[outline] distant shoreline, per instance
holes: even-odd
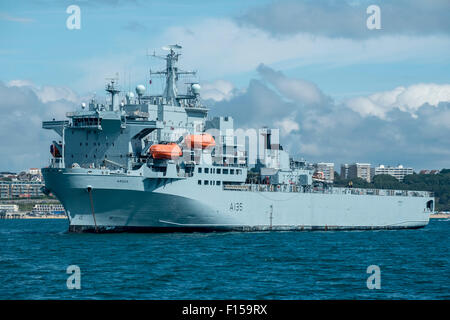
[[[430,215],[430,219],[445,219],[450,218],[450,214],[442,213],[438,213],[436,214],[432,214]]]
[[[33,219],[68,219],[66,215],[47,215],[35,216],[27,215],[23,214],[25,215],[16,216],[12,217],[2,218],[0,220],[14,220]]]
[[[59,216],[55,215],[49,215],[45,216],[25,216],[22,218],[16,218],[19,219],[68,219],[67,216],[63,215]]]

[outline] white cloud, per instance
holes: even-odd
[[[215,80],[217,81],[203,83],[202,86],[201,95],[204,100],[208,100],[210,99],[216,101],[229,100],[233,96],[233,92],[235,88],[231,82],[223,80]]]
[[[316,64],[331,66],[342,66],[363,63],[385,63],[418,59],[435,60],[442,59],[442,52],[450,52],[450,37],[446,35],[390,35],[364,39],[359,39],[319,36],[308,33],[297,33],[289,36],[277,37],[266,31],[252,26],[242,25],[229,18],[211,18],[201,20],[188,26],[170,26],[160,34],[142,40],[138,45],[121,52],[98,56],[77,63],[77,67],[85,74],[72,84],[79,92],[98,90],[104,86],[106,76],[110,77],[119,72],[121,85],[130,79],[136,83],[148,80],[148,68],[158,69],[165,68],[162,61],[145,58],[148,47],[156,50],[169,43],[177,43],[183,46],[180,67],[187,70],[198,70],[200,75],[207,83],[209,79],[220,79],[252,72],[262,63],[269,66],[276,66],[289,69]],[[221,98],[215,93],[214,98]],[[294,93],[296,91],[285,87]]]
[[[358,1],[344,0],[338,1],[332,0],[310,1],[277,0],[252,9],[237,19],[241,24],[252,25],[275,35],[287,35],[302,32],[306,32],[334,37],[361,38],[378,37],[381,32],[374,32],[366,27],[366,8],[375,1]],[[437,34],[450,32],[450,22],[448,18],[448,13],[450,9],[450,2],[446,0],[398,0],[394,1],[388,0],[379,0],[375,3],[381,7],[382,34]]]
[[[309,161],[327,161],[336,163],[361,162],[396,164],[401,163],[417,168],[444,168],[450,166],[448,155],[450,148],[450,104],[446,94],[449,85],[421,84],[396,88],[392,90],[374,94],[369,97],[361,97],[353,101],[360,109],[344,103],[338,103],[326,98],[320,103],[313,106],[306,104],[302,95],[295,96],[288,90],[279,90],[274,79],[281,77],[286,87],[295,86],[300,79],[293,79],[268,68],[267,73],[257,73],[266,80],[251,79],[248,89],[235,95],[229,100],[218,101],[211,110],[221,115],[231,115],[235,120],[235,126],[243,128],[259,128],[265,125],[275,129],[280,128],[282,136],[280,144],[296,158],[303,157]],[[277,77],[267,78],[268,73]],[[368,114],[376,115],[369,118]]]
[[[77,101],[75,93],[65,88],[51,87],[41,87],[37,86],[31,82],[20,80],[16,80],[6,85],[0,81],[0,111],[2,115],[0,118],[0,136],[4,138],[0,146],[0,168],[17,171],[32,167],[41,166],[45,166],[49,157],[49,146],[52,141],[59,138],[53,131],[42,129],[42,121],[55,118],[59,120],[65,119],[65,112],[75,110],[76,105],[73,101]]]
[[[34,20],[29,18],[19,17],[12,16],[6,13],[0,12],[0,20],[10,21],[12,22],[27,23],[34,22]]]
[[[296,79],[288,78],[281,73],[282,72],[277,72],[270,68],[262,64],[257,69],[260,75],[277,89],[280,93],[280,94],[289,99],[308,105],[318,104],[324,102],[324,96],[318,87],[313,83],[300,79]]]
[[[428,104],[432,106],[436,106],[441,102],[450,102],[450,84],[427,84],[423,83],[409,86],[410,87],[398,87],[393,90],[375,93],[365,97],[358,97],[349,99],[346,103],[349,108],[363,116],[368,116],[370,115],[385,119],[388,112],[396,108],[402,111],[410,113],[414,117],[418,116],[414,114],[421,106]]]
[[[279,121],[275,121],[274,123],[275,127],[280,127],[281,129],[282,135],[288,135],[292,132],[294,131],[298,131],[300,128],[299,124],[295,121],[293,117],[288,117]]]
[[[75,92],[70,89],[65,87],[43,86],[38,86],[30,81],[26,80],[13,80],[9,82],[8,81],[7,86],[12,87],[27,87],[32,90],[38,96],[40,100],[44,103],[61,100],[66,100],[72,102],[79,102],[79,97]]]
[[[424,36],[390,35],[367,39],[334,38],[303,33],[299,33],[286,37],[275,37],[265,31],[252,26],[240,25],[232,20],[225,19],[206,19],[187,27],[181,26],[169,27],[155,42],[162,45],[166,43],[179,43],[184,47],[182,61],[192,68],[198,68],[202,76],[213,78],[221,77],[225,75],[235,74],[254,71],[261,62],[266,65],[281,64],[288,64],[290,68],[308,65],[317,64],[348,65],[367,62],[374,63],[393,62],[418,57],[437,58],[442,57],[442,52],[450,52],[450,37],[444,35],[438,36]]]

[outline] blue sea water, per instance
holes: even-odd
[[[101,234],[73,234],[67,232],[68,222],[64,220],[0,220],[0,299],[446,299],[450,299],[449,268],[449,236],[450,220],[432,220],[426,228],[415,230],[375,231],[273,232],[241,233]],[[81,271],[81,289],[67,290],[66,281],[69,276],[66,272],[68,265],[78,265]],[[379,265],[381,272],[381,289],[368,290],[366,283],[369,276],[366,272],[369,265]]]

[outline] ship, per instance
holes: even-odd
[[[42,127],[56,132],[58,137],[50,145],[51,156],[49,166],[42,169],[45,185],[42,192],[54,195],[63,205],[69,221],[69,232],[164,232],[257,231],[356,230],[420,228],[427,225],[434,208],[434,198],[432,193],[425,191],[392,190],[336,187],[304,159],[295,159],[282,147],[275,129],[265,127],[247,131],[234,128],[234,119],[230,116],[208,117],[209,109],[201,97],[201,87],[198,81],[179,83],[182,79],[193,78],[197,72],[181,70],[178,66],[182,46],[176,44],[163,47],[164,53],[153,57],[165,60],[165,67],[160,71],[150,71],[150,77],[159,77],[164,87],[163,93],[153,94],[142,84],[136,86],[135,91],[121,92],[117,79],[110,79],[105,88],[109,95],[106,103],[99,103],[95,97],[75,110],[66,114],[66,119],[42,122]],[[183,85],[186,91],[178,92]]]

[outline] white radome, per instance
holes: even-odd
[[[201,90],[201,86],[197,83],[195,83],[191,85],[192,92],[195,94],[199,94],[200,90]]]
[[[144,85],[141,84],[137,86],[135,90],[136,90],[136,93],[140,96],[142,96],[145,92],[146,89]]]

